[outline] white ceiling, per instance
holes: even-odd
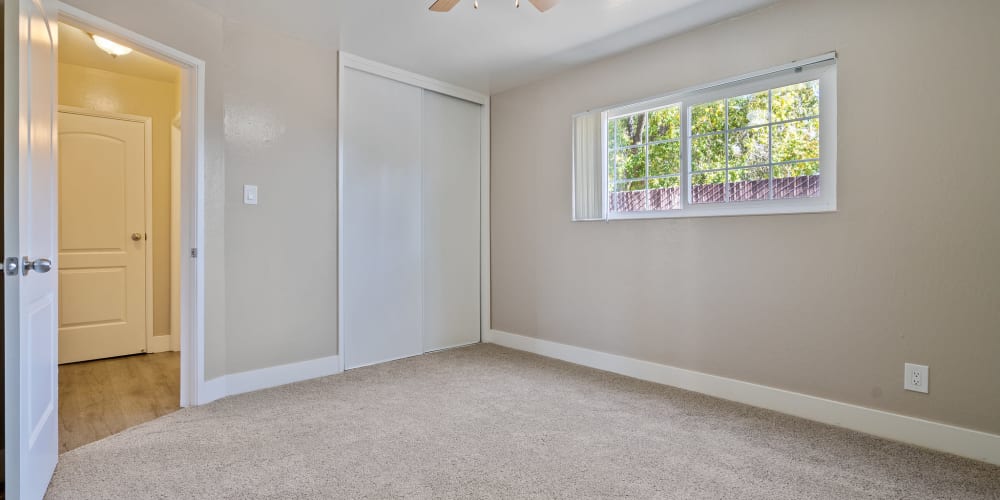
[[[59,23],[59,62],[83,66],[171,83],[179,83],[180,71],[177,67],[160,60],[136,51],[116,58],[109,55],[98,48],[87,33],[73,26],[63,23]]]
[[[426,9],[434,0],[288,0],[277,2],[270,0],[195,0],[233,20],[268,25],[280,32],[332,48],[339,48],[357,55],[488,93],[497,93],[544,77],[564,69],[759,8],[776,0],[565,0],[546,13],[539,13],[526,0],[518,10],[513,7],[513,0],[480,0],[480,9],[473,10],[473,0],[464,0],[449,13],[433,13]]]

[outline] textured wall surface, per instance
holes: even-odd
[[[206,61],[206,183],[205,187],[206,245],[202,252],[206,270],[206,373],[208,377],[337,355],[336,290],[336,131],[337,61],[334,49],[319,49],[258,25],[245,24],[189,0],[69,0],[72,5]],[[242,206],[242,184],[258,184],[260,205]],[[289,268],[289,262],[307,257],[316,264],[307,270]]]
[[[993,1],[789,1],[619,55],[492,97],[492,321],[495,329],[656,362],[1000,434],[1000,378],[996,377],[996,359],[1000,349],[1000,198],[996,194],[1000,171],[993,145],[1000,134],[1000,99],[995,98],[1000,66],[991,63],[1000,44],[1000,3]],[[570,223],[571,114],[636,100],[829,52],[838,51],[839,212],[823,214]],[[930,395],[905,392],[901,386],[904,361],[930,365]]]

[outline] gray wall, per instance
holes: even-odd
[[[225,17],[190,0],[68,0],[70,4],[206,61],[206,247],[203,251],[206,265],[206,366],[207,378],[337,354],[336,307],[336,130],[337,62],[335,50],[316,48],[258,26]],[[242,184],[258,184],[261,203],[254,207],[242,205]],[[290,268],[288,263],[307,258],[315,264],[308,269]]]
[[[1000,384],[996,360],[1000,350],[1000,196],[1000,166],[993,148],[1000,136],[1000,66],[995,63],[999,37],[1000,1],[904,1],[786,1],[766,9],[669,39],[492,97],[492,321],[495,329],[647,360],[1000,434]],[[570,223],[570,116],[577,112],[651,96],[831,51],[839,52],[839,212],[829,214]],[[930,395],[902,391],[903,361],[930,365]]]

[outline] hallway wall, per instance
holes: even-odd
[[[206,61],[205,118],[206,147],[205,224],[206,247],[200,252],[205,263],[205,367],[207,379],[240,372],[337,355],[336,258],[336,143],[337,47],[320,47],[242,20],[226,17],[191,0],[67,0],[69,4]],[[242,205],[242,184],[258,184],[260,191],[259,206]],[[288,265],[315,256],[307,269]]]
[[[153,185],[153,227],[149,229],[153,246],[153,335],[158,336],[170,335],[170,264],[171,166],[170,135],[171,123],[179,110],[177,98],[179,84],[143,78],[71,64],[59,63],[59,104],[100,111],[152,117]]]

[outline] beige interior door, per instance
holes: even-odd
[[[146,350],[146,258],[145,197],[147,145],[146,122],[65,111],[59,111],[59,364],[139,353]]]

